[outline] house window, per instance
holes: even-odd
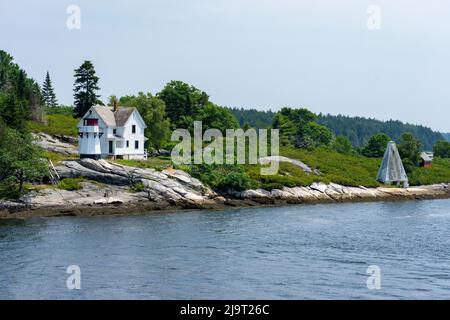
[[[98,126],[98,119],[94,119],[86,118],[84,120],[84,126]]]
[[[136,132],[136,125],[132,125],[132,133],[135,134]]]
[[[137,140],[135,140],[135,149],[139,149],[139,141]]]
[[[113,134],[116,134],[116,129],[113,129]]]
[[[129,148],[129,141],[127,139],[126,143],[126,147]]]

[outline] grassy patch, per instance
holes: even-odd
[[[172,161],[171,161],[170,157],[165,157],[161,156],[159,157],[151,157],[146,160],[114,160],[115,162],[123,165],[141,168],[152,168],[158,170],[162,170],[166,168],[167,166],[172,165]]]
[[[32,132],[41,132],[46,133],[52,135],[61,135],[76,136],[78,131],[77,126],[79,120],[67,115],[61,114],[52,114],[47,116],[46,117],[46,124],[36,123],[38,122],[29,121],[27,124],[28,129]]]
[[[257,165],[246,165],[245,168],[247,174],[259,187],[267,190],[280,189],[284,186],[288,187],[307,186],[311,185],[314,182],[322,182],[326,183],[330,182],[326,177],[306,173],[300,168],[289,163],[280,163],[278,174],[272,175],[261,175],[260,172],[261,166]]]
[[[58,183],[58,188],[61,189],[69,191],[73,191],[82,189],[82,187],[81,182],[85,180],[82,178],[65,178]]]
[[[58,164],[60,162],[65,160],[69,160],[78,159],[78,157],[74,155],[74,156],[63,155],[61,154],[45,150],[43,151],[43,155],[46,159],[51,160],[54,165]]]
[[[41,184],[25,183],[24,185],[24,189],[27,191],[38,191],[52,188],[52,185],[50,184]]]
[[[375,158],[369,158],[358,155],[346,155],[338,153],[328,148],[319,148],[311,150],[300,149],[281,148],[280,154],[287,157],[299,160],[303,162],[313,169],[318,169],[323,175],[324,182],[328,181],[347,186],[356,186],[375,187],[381,184],[375,180],[381,163],[381,159]]]
[[[409,181],[411,185],[425,185],[443,183],[450,183],[450,159],[435,158],[433,161],[433,164],[431,168],[415,168],[409,175]]]

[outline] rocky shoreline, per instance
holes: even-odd
[[[219,209],[243,207],[313,203],[326,203],[405,200],[450,198],[450,184],[443,184],[405,188],[395,188],[381,187],[377,188],[347,187],[336,184],[315,183],[308,187],[300,187],[277,189],[269,191],[261,189],[230,193],[225,196],[219,195],[185,172],[169,168],[162,171],[125,166],[103,160],[98,161],[87,159],[83,160],[64,161],[57,166],[56,170],[61,178],[70,178],[83,177],[89,179],[82,182],[82,190],[70,191],[51,188],[31,192],[17,201],[0,201],[0,219],[59,216],[82,216],[124,214],[137,214],[149,212],[195,209]],[[138,189],[132,190],[131,185],[139,185]]]

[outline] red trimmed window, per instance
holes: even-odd
[[[88,118],[84,119],[84,126],[98,126],[98,119],[91,119]]]

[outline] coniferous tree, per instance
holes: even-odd
[[[24,71],[23,70],[19,70],[17,81],[17,95],[20,99],[24,99],[25,97],[25,96],[26,76]]]
[[[99,102],[99,96],[96,92],[99,90],[98,83],[99,78],[96,75],[95,70],[93,64],[89,61],[85,61],[79,68],[75,69],[75,73],[74,92],[75,105],[74,110],[74,117],[82,117],[89,109],[91,107]]]
[[[53,107],[57,106],[57,101],[56,96],[54,92],[48,70],[46,76],[42,89],[42,96],[44,104],[47,107]]]

